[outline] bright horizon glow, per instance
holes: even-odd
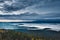
[[[34,20],[11,20],[3,19],[1,20],[0,18],[0,22],[32,22]]]

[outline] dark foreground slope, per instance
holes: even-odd
[[[38,30],[36,33],[34,30],[32,34],[28,33],[19,32],[11,30],[0,30],[0,40],[60,40],[60,38],[57,36],[56,38],[52,37],[48,37],[38,36],[37,32],[38,34]],[[54,36],[53,34],[52,36]],[[31,32],[32,32],[32,31],[31,30]],[[34,36],[34,34],[35,34],[35,35]],[[47,35],[47,34],[46,33],[46,35]]]
[[[24,33],[11,30],[0,30],[0,40],[38,40],[42,39],[41,40],[45,38],[42,38],[35,36],[31,34]]]

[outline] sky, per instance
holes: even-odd
[[[6,19],[17,19],[15,22],[17,21],[20,21],[20,20],[18,20],[18,19],[25,19],[26,21],[27,19],[36,19],[37,20],[37,19],[60,19],[60,0],[0,0],[0,22],[4,22],[5,21],[5,22],[10,22],[15,20],[9,20],[8,21]],[[49,28],[49,26],[55,30],[57,30],[57,29],[60,30],[60,28],[59,27],[60,25],[55,25],[55,26],[53,25],[52,26],[49,25],[46,26],[46,25],[43,25],[41,26],[40,24],[39,25],[34,24],[34,25],[31,26],[35,26],[35,27],[38,26],[38,29],[39,27],[44,28],[46,27]],[[31,24],[30,25],[28,24],[24,26],[30,26]],[[8,16],[8,15],[12,15],[12,16]],[[4,15],[7,15],[6,17]],[[14,16],[14,15],[17,15],[17,16]],[[2,18],[1,16],[3,16]],[[52,26],[54,26],[52,27]],[[3,20],[2,19],[3,19]],[[5,19],[5,20],[4,19]],[[1,20],[2,20],[2,21]],[[23,20],[22,21],[23,21]],[[54,29],[55,28],[55,29]]]
[[[31,13],[35,13],[40,15],[42,15],[37,18],[47,19],[60,19],[60,0],[0,0],[0,15],[18,15],[23,14],[27,12]],[[38,16],[37,14],[36,18]],[[45,18],[42,18],[43,17]]]

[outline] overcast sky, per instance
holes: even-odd
[[[52,18],[53,17],[54,18],[58,18],[59,20],[60,16],[60,0],[0,0],[0,15],[17,15],[28,12],[32,13],[36,13],[41,15],[47,18],[47,17]]]

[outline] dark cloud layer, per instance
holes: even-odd
[[[1,0],[0,2],[4,3],[6,1],[11,1],[13,3],[10,5],[4,4],[4,6],[3,10],[10,12],[11,11],[15,11],[26,8],[26,7],[30,6],[39,2],[41,0]]]
[[[60,19],[60,0],[0,0],[0,3],[4,3],[3,6],[2,6],[3,8],[0,9],[2,12],[8,12],[8,14],[12,14],[13,15],[13,13],[10,13],[10,12],[15,12],[15,14],[19,14],[19,13],[22,14],[22,13],[20,13],[21,11],[20,10],[22,10],[22,12],[24,12],[24,14],[22,15],[22,17],[20,17],[24,19],[24,17],[31,19],[32,18],[32,19],[35,18],[36,20],[37,18],[39,19],[42,18],[43,19],[43,18],[56,18],[56,19],[59,18]],[[36,14],[39,14],[39,16],[37,15],[33,17],[33,15],[35,15],[35,14],[29,15],[29,16],[26,16],[26,13],[24,11],[26,11],[27,10],[28,12],[30,12],[30,13],[36,13]],[[13,17],[13,18],[18,18],[19,19],[18,16],[17,17]],[[16,11],[19,11],[19,12],[16,12]],[[23,16],[23,15],[25,15],[25,16]],[[10,17],[11,20],[11,17]],[[7,19],[9,19],[7,18]],[[4,14],[4,13],[3,14]],[[29,13],[28,14],[29,14]],[[21,15],[20,15],[21,16]]]
[[[35,4],[39,3],[39,5],[41,5],[41,2],[43,6],[40,6],[37,5],[39,9],[39,7],[42,8],[40,7],[45,8],[51,8],[56,7],[60,7],[60,0],[0,0],[0,2],[4,3],[6,4],[4,4],[3,9],[5,11],[9,11],[7,12],[15,11],[19,10],[24,9],[27,7],[32,6]],[[5,3],[7,1],[11,1],[12,2],[10,6],[9,3]],[[43,4],[44,4],[45,5],[43,5]]]

